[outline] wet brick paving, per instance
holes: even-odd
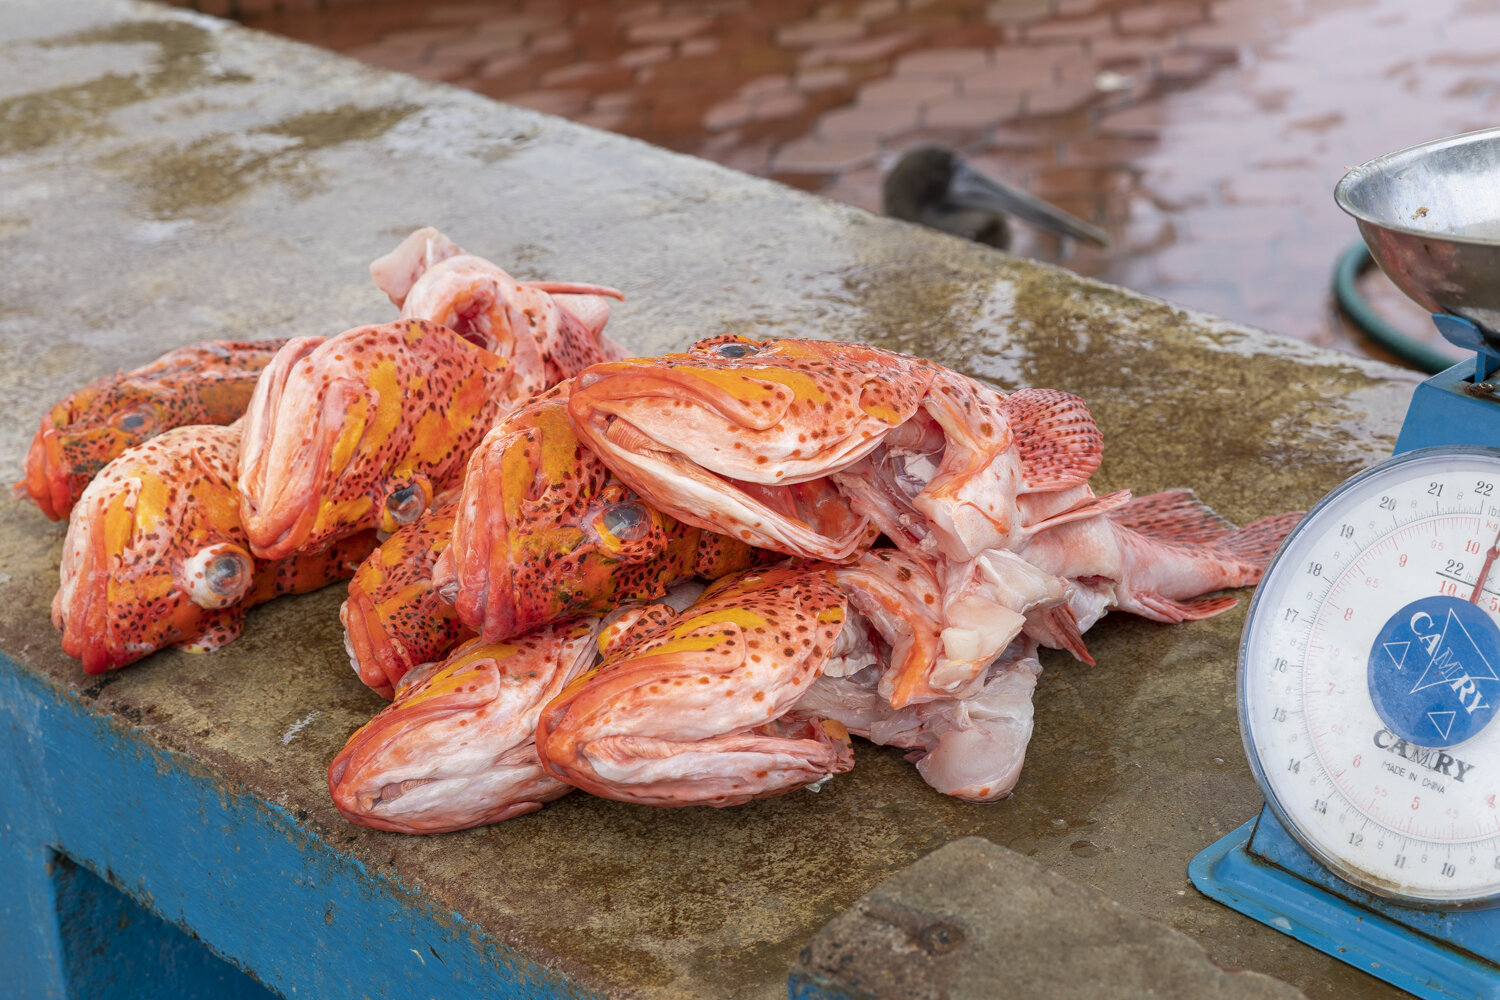
[[[1109,230],[1114,245],[1101,251],[1014,226],[1013,251],[1187,306],[1326,346],[1384,357],[1333,311],[1330,287],[1335,259],[1359,235],[1331,198],[1333,186],[1347,168],[1379,154],[1442,135],[1500,124],[1500,5],[1489,0],[999,0],[981,4],[940,0],[645,2],[348,2],[308,11],[282,0],[277,11],[252,12],[253,0],[199,0],[197,6],[367,61],[632,136],[878,212],[880,176],[904,151],[927,142],[955,147],[973,163]],[[1377,309],[1414,336],[1436,341],[1424,313],[1375,272],[1362,285]]]

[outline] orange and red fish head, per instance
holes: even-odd
[[[597,284],[519,281],[491,261],[465,252],[439,231],[426,226],[409,235],[397,248],[371,265],[372,277],[408,319],[425,319],[445,325],[472,342],[509,360],[513,372],[507,395],[516,404],[595,363],[626,357],[627,352],[602,332],[610,313],[609,300],[624,298],[618,290]]]
[[[395,832],[422,833],[451,831],[507,819],[535,810],[572,789],[544,773],[536,756],[534,740],[537,714],[570,680],[595,661],[598,618],[542,628],[504,643],[486,644],[476,639],[459,646],[444,662],[429,665],[408,676],[390,705],[354,734],[329,766],[328,781],[334,804],[350,822]]]
[[[595,365],[578,378],[569,408],[580,438],[626,483],[668,515],[761,547],[810,558],[844,560],[870,541],[869,523],[833,485],[830,477],[860,461],[917,412],[938,369],[920,360],[861,345],[795,340],[755,341],[735,336],[703,341],[687,353]]]
[[[66,396],[45,415],[25,459],[25,477],[12,490],[18,498],[29,498],[52,520],[65,519],[88,483],[106,464],[129,448],[175,427],[194,424],[227,424],[240,417],[248,404],[257,377],[284,341],[211,341],[176,349],[141,368],[102,377]]]
[[[834,653],[846,622],[846,600],[827,566],[783,566],[744,572],[718,580],[676,617],[637,624],[616,640],[599,666],[569,683],[537,717],[536,744],[544,769],[556,778],[604,797],[664,806],[701,804],[723,806],[788,791],[851,768],[853,761],[844,727],[794,715],[796,705]]]
[[[415,521],[430,505],[435,493],[458,481],[469,453],[505,408],[510,369],[507,361],[466,341],[442,325],[419,320],[355,328],[332,338],[300,338],[289,343],[267,368],[247,411],[240,462],[241,511],[253,552],[265,558],[284,558],[294,552],[315,552],[338,538],[370,527],[389,533]]]
[[[258,559],[251,552],[240,523],[233,474],[239,443],[239,427],[234,425],[180,427],[127,451],[108,465],[86,489],[70,520],[60,567],[60,587],[51,606],[54,625],[62,632],[63,651],[81,660],[85,672],[96,673],[123,666],[167,645],[202,651],[217,648],[239,636],[245,610],[280,593],[305,591],[348,576],[373,542],[373,533],[347,540],[317,557],[276,562]]]
[[[612,462],[613,454],[651,450],[666,452],[735,480],[772,485],[790,484],[828,475],[853,463],[878,445],[885,434],[914,415],[937,369],[917,359],[862,345],[802,340],[756,341],[740,337],[721,337],[701,342],[685,353],[595,365],[580,377],[569,407],[583,439]]]
[[[558,619],[607,610],[623,601],[658,597],[672,582],[693,573],[701,533],[651,507],[615,478],[578,439],[567,415],[565,383],[506,416],[474,451],[466,473],[450,548],[439,561],[434,582],[454,598],[459,617],[491,642]]]
[[[474,633],[459,621],[453,605],[440,599],[431,581],[434,564],[450,543],[457,509],[457,497],[450,492],[438,505],[425,512],[417,521],[392,534],[359,566],[349,584],[349,597],[340,612],[351,662],[362,682],[384,697],[391,698],[395,687],[413,667],[441,659],[450,648]]]

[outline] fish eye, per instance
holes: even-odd
[[[716,345],[709,351],[721,357],[733,359],[747,357],[759,353],[760,349],[757,345],[731,342]]]
[[[224,553],[215,557],[206,569],[205,578],[210,589],[219,594],[233,593],[237,590],[249,572],[248,560],[238,554]]]
[[[157,420],[157,415],[151,407],[146,405],[142,405],[121,411],[113,416],[110,422],[118,430],[131,434],[149,434],[154,430]]]
[[[192,602],[204,608],[222,608],[239,601],[253,585],[254,564],[249,554],[237,546],[225,542],[198,550],[183,567],[185,588]]]
[[[402,525],[413,523],[424,512],[426,505],[426,497],[419,484],[412,483],[392,493],[387,500],[386,507],[391,520]]]
[[[623,542],[637,541],[649,535],[653,526],[650,513],[644,505],[638,502],[622,502],[609,505],[603,509],[599,515],[599,524],[610,535]]]

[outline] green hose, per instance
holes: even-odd
[[[1335,267],[1334,290],[1338,306],[1358,328],[1378,344],[1408,364],[1429,374],[1436,374],[1453,366],[1458,360],[1407,336],[1377,314],[1359,292],[1358,279],[1362,271],[1374,263],[1365,243],[1359,242],[1352,245],[1341,254]]]

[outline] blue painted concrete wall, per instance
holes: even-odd
[[[60,691],[0,654],[0,756],[9,775],[0,787],[0,995],[19,998],[112,1000],[137,996],[189,996],[217,981],[219,990],[201,995],[236,1000],[267,996],[265,989],[202,952],[198,942],[282,996],[323,1000],[433,997],[553,998],[593,996],[527,958],[505,949],[456,914],[436,912],[420,895],[374,875],[272,804],[222,784],[189,759],[151,746],[116,722],[89,713],[71,692]],[[97,873],[134,903],[101,888],[99,880],[59,856]],[[168,988],[130,992],[151,982]],[[163,923],[187,930],[167,933]]]
[[[274,1000],[276,995],[230,964],[217,957],[191,935],[159,918],[92,872],[62,855],[54,855],[50,865],[58,933],[61,940],[66,985],[69,996],[119,1000]]]

